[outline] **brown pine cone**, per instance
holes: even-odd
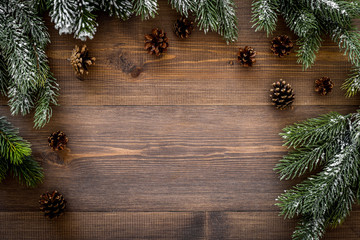
[[[174,25],[174,32],[177,37],[184,39],[184,38],[188,38],[191,33],[193,29],[193,22],[187,19],[187,18],[182,17],[176,21]]]
[[[273,89],[270,89],[271,94],[270,96],[271,100],[277,109],[283,110],[287,108],[292,107],[292,104],[295,98],[294,97],[293,88],[292,90],[291,85],[280,79],[280,81],[272,83]]]
[[[66,146],[67,142],[68,144],[68,139],[64,132],[58,131],[56,131],[58,132],[54,132],[49,136],[48,140],[49,146],[53,148],[53,150],[63,150]]]
[[[319,95],[324,96],[331,92],[334,86],[334,84],[329,77],[323,77],[321,78],[316,80],[315,83],[315,90]]]
[[[72,54],[70,58],[70,62],[78,78],[81,78],[84,74],[88,75],[88,67],[95,64],[96,57],[89,57],[87,46],[85,45],[82,46],[81,49],[76,45],[72,52]]]
[[[280,57],[291,54],[290,53],[290,52],[294,45],[293,44],[289,37],[286,35],[281,35],[274,38],[273,37],[271,48],[272,52]]]
[[[148,51],[149,54],[156,54],[154,55],[159,56],[161,55],[165,52],[167,51],[167,47],[169,46],[168,41],[168,39],[165,32],[162,30],[158,30],[160,29],[156,28],[152,30],[151,34],[149,34],[145,35],[145,44],[144,49]]]
[[[239,48],[238,57],[238,61],[245,67],[251,67],[256,61],[255,57],[256,55],[256,51],[251,47],[246,46],[243,50],[243,48]]]
[[[56,218],[60,216],[64,213],[66,206],[66,201],[63,196],[62,194],[55,190],[51,193],[47,192],[41,195],[40,198],[39,202],[40,206],[40,210],[44,213],[44,215],[50,219]]]

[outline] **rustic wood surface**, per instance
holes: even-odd
[[[91,54],[97,58],[96,65],[91,67],[89,76],[83,81],[77,80],[68,61],[72,48],[80,42],[67,35],[60,36],[46,17],[52,42],[47,50],[52,70],[61,87],[60,106],[54,108],[53,120],[44,128],[38,131],[32,128],[32,116],[10,116],[5,98],[1,99],[0,114],[8,117],[11,122],[20,129],[21,135],[32,143],[34,155],[41,163],[45,171],[45,182],[35,189],[27,189],[10,177],[0,184],[0,235],[2,239],[235,239],[267,239],[272,240],[289,239],[297,220],[286,220],[278,216],[278,208],[274,206],[276,196],[299,181],[280,181],[272,169],[286,151],[278,134],[286,125],[331,111],[350,113],[357,109],[360,97],[346,98],[340,87],[347,75],[350,66],[335,44],[326,38],[318,55],[316,66],[303,73],[294,53],[285,58],[277,58],[269,52],[269,40],[264,32],[253,32],[250,21],[251,0],[237,1],[239,41],[228,46],[216,33],[205,34],[197,29],[187,41],[178,40],[171,31],[173,22],[179,15],[162,0],[159,15],[154,19],[142,22],[137,16],[125,22],[99,14],[99,27],[94,39],[87,42]],[[38,198],[41,192],[56,189],[64,194],[68,202],[68,211],[62,218],[52,221],[45,219],[38,210]],[[295,108],[288,111],[277,111],[269,104],[268,93],[271,83],[281,78],[291,83],[296,93]],[[155,26],[168,31],[170,42],[169,53],[160,59],[147,55],[143,49],[143,37]],[[338,228],[327,232],[325,239],[360,239],[360,207],[355,206],[351,216]],[[237,48],[250,45],[258,51],[257,62],[253,68],[243,68],[236,63]],[[47,137],[55,130],[63,130],[69,137],[68,149],[58,153],[47,148]],[[320,97],[314,91],[314,79],[327,75],[337,84],[330,96]],[[295,38],[280,20],[280,26],[275,34],[287,34]],[[140,76],[134,76],[134,68],[141,68]]]

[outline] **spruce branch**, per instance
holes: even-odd
[[[301,219],[291,239],[320,239],[327,227],[335,227],[343,222],[350,212],[354,203],[359,200],[360,194],[359,186],[360,180],[360,110],[356,113],[344,116],[337,113],[331,113],[314,118],[286,127],[280,135],[284,138],[285,145],[289,147],[289,153],[282,158],[274,170],[279,172],[281,179],[291,179],[316,169],[320,170],[318,173],[309,177],[305,180],[279,196],[277,200],[279,201],[276,205],[280,207],[281,214],[288,218],[292,218],[299,215]]]
[[[218,33],[222,36],[223,36],[227,43],[236,41],[238,37],[237,26],[237,20],[235,10],[235,5],[233,1],[234,0],[225,0],[221,1],[218,1],[218,6],[217,6],[219,17],[218,22],[219,24],[218,29]]]
[[[4,118],[6,117],[0,117],[0,158],[11,163],[11,164],[16,165],[22,164],[23,160],[25,156],[31,155],[30,143],[24,140],[22,137],[18,136],[19,132]]]
[[[355,95],[359,92],[360,88],[360,67],[353,67],[348,79],[346,79],[344,83],[341,87],[341,89],[346,90],[346,94],[344,94],[348,97],[351,97]]]
[[[42,183],[42,180],[44,177],[42,169],[38,163],[38,162],[34,160],[31,156],[26,156],[22,164],[18,165],[11,165],[10,164],[9,169],[13,176],[17,178],[20,183],[27,186],[28,187],[34,187],[39,184]]]
[[[196,2],[192,0],[168,0],[168,1],[171,5],[173,9],[175,9],[180,13],[186,17],[188,17],[188,13],[194,11],[196,4]]]
[[[0,51],[0,94],[1,94],[5,96],[7,95],[8,88],[9,82],[9,78],[6,67],[6,63],[4,61]]]
[[[323,235],[325,231],[325,219],[321,218],[317,219],[314,219],[314,217],[310,215],[311,216],[303,216],[299,223],[296,227],[296,229],[293,234],[292,237],[293,240],[319,240]]]
[[[48,1],[50,11],[49,14],[51,18],[51,21],[55,23],[55,29],[59,29],[59,34],[65,33],[66,34],[73,33],[73,29],[75,24],[76,14],[76,8],[77,10],[76,1],[74,0],[55,0],[51,1]]]
[[[254,23],[253,28],[255,27],[255,31],[263,30],[266,31],[266,32],[268,36],[272,34],[272,33],[276,28],[277,21],[278,17],[278,10],[280,2],[279,0],[255,0],[252,5],[252,22]]]
[[[154,18],[157,12],[158,6],[157,0],[133,0],[134,11],[136,16],[141,16],[142,20],[146,20],[150,18],[150,17]]]
[[[35,109],[34,120],[34,127],[36,128],[40,128],[44,127],[46,123],[48,123],[52,115],[52,110],[51,105],[57,105],[57,101],[58,91],[59,90],[58,85],[55,81],[55,79],[49,73],[49,78],[44,85],[44,86],[39,89],[38,94],[37,104]]]
[[[8,122],[5,117],[0,117],[0,182],[4,179],[9,171],[11,172],[13,176],[18,178],[20,183],[27,185],[29,187],[33,187],[42,182],[43,176],[44,178],[42,169],[39,165],[31,156],[31,152],[30,143],[28,142],[18,135],[19,133],[18,129],[14,128],[11,123]]]
[[[98,25],[96,21],[96,17],[97,16],[92,13],[95,9],[94,3],[93,0],[80,0],[77,2],[76,17],[74,28],[74,36],[78,39],[84,41],[88,38],[91,39],[93,38],[96,31],[96,28]]]
[[[357,12],[354,7],[354,5],[350,2],[346,1],[332,0],[300,0],[299,2],[309,9],[310,9],[316,14],[320,16],[325,16],[330,19],[334,22],[343,26],[347,26],[351,23],[351,19],[355,17],[356,17]]]
[[[209,30],[216,31],[218,30],[218,24],[217,20],[218,20],[216,9],[217,11],[217,2],[214,0],[204,0],[200,2],[199,2],[195,11],[196,13],[196,20],[198,24],[200,30],[204,30],[206,34]]]
[[[3,80],[0,88],[4,91],[6,88],[9,99],[10,110],[12,114],[27,114],[39,104],[37,101],[39,90],[48,85],[51,77],[51,75],[45,50],[46,45],[50,42],[49,35],[43,21],[37,15],[31,1],[20,1],[10,0],[0,4],[0,34],[1,56],[2,59],[1,64],[1,73],[8,78],[5,84]],[[38,120],[37,126],[43,126],[51,116],[47,116]],[[48,95],[54,95],[48,87]],[[43,113],[51,113],[51,107],[48,105],[49,111]],[[56,105],[55,97],[51,103]]]
[[[344,55],[347,55],[349,60],[352,64],[357,66],[360,65],[360,32],[358,32],[353,26],[349,29],[345,29],[339,26],[333,29],[332,28],[330,35],[334,42],[338,43],[340,49],[344,50]]]
[[[312,118],[307,120],[300,123],[296,123],[293,125],[285,127],[280,135],[285,140],[284,146],[296,148],[303,146],[304,147],[312,147],[320,142],[324,142],[335,138],[343,133],[347,126],[348,118],[336,112],[328,113],[317,118]]]
[[[132,15],[133,11],[133,4],[131,0],[102,0],[98,2],[100,10],[101,8],[104,12],[108,12],[110,16],[115,16],[122,19],[122,20],[126,20]]]
[[[299,48],[297,51],[298,60],[296,61],[301,64],[302,64],[304,70],[305,70],[309,68],[314,64],[316,59],[316,55],[319,50],[320,49],[322,40],[320,35],[318,32],[314,32],[313,35],[312,35],[305,37],[300,37],[297,41]]]

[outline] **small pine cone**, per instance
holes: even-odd
[[[43,214],[50,219],[56,218],[60,216],[64,213],[66,206],[66,201],[63,196],[62,194],[55,190],[51,193],[47,192],[41,195],[39,200],[40,208],[41,211],[45,213]]]
[[[272,83],[273,89],[270,89],[271,94],[270,96],[271,100],[277,109],[283,110],[289,107],[292,107],[292,104],[295,98],[294,97],[293,89],[292,89],[291,85],[280,79],[280,81]]]
[[[272,52],[280,57],[291,54],[290,53],[290,52],[294,45],[293,44],[289,37],[286,35],[281,35],[274,38],[273,37],[271,48]]]
[[[331,92],[334,86],[334,84],[329,77],[323,77],[321,78],[316,80],[315,83],[315,90],[319,95],[324,96]]]
[[[177,37],[184,39],[189,37],[193,29],[193,22],[187,19],[187,18],[182,17],[176,21],[174,25],[174,32]]]
[[[246,46],[243,50],[243,48],[239,48],[238,57],[238,61],[245,67],[251,67],[256,61],[255,57],[256,55],[256,51],[251,47]]]
[[[95,63],[96,58],[94,57],[89,57],[87,46],[85,45],[82,46],[81,49],[76,45],[72,52],[72,54],[70,58],[70,62],[78,78],[81,78],[85,73],[87,76],[89,66],[94,65]]]
[[[166,52],[169,45],[168,43],[168,39],[165,32],[162,30],[158,30],[160,29],[156,28],[152,30],[151,34],[149,34],[145,35],[145,42],[144,49],[148,51],[149,54],[154,54],[157,56],[159,56]]]
[[[56,131],[58,132],[54,132],[49,136],[48,140],[49,146],[53,148],[53,150],[63,150],[66,146],[67,142],[68,144],[68,139],[64,132],[58,131]]]

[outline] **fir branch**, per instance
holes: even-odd
[[[325,142],[333,139],[342,134],[345,130],[347,126],[348,122],[348,117],[334,112],[315,118],[309,119],[300,123],[296,123],[283,129],[283,133],[279,133],[285,141],[284,146],[296,148],[301,146],[304,147],[310,147],[315,145],[320,142]]]
[[[51,75],[46,54],[44,49],[50,40],[45,26],[42,20],[36,15],[36,11],[32,6],[30,1],[25,2],[21,1],[10,0],[5,3],[0,3],[0,33],[1,55],[4,60],[2,65],[8,78],[6,86],[8,93],[10,109],[12,114],[28,114],[36,105],[40,105],[36,101],[38,97],[37,94],[43,87],[49,84],[49,79]],[[38,126],[43,126],[47,121],[40,123],[41,119],[38,119]],[[48,95],[54,95],[48,88]],[[51,102],[57,104],[56,100]],[[48,120],[50,116],[44,118]]]
[[[346,1],[332,0],[299,0],[299,2],[309,9],[310,9],[316,14],[320,16],[325,16],[330,19],[334,22],[341,25],[342,26],[347,26],[351,23],[351,19],[355,17],[356,17],[356,12],[354,9],[354,5],[350,2]]]
[[[99,8],[106,12],[108,12],[110,16],[115,16],[122,19],[122,20],[126,20],[132,15],[133,11],[133,4],[131,0],[102,0],[97,4],[99,4]]]
[[[18,135],[19,131],[15,128],[7,121],[5,117],[0,117],[0,182],[4,179],[9,171],[16,177],[18,178],[20,183],[27,185],[29,187],[33,187],[39,183],[41,183],[44,176],[42,169],[39,165],[31,156],[31,152],[30,143],[28,142]]]
[[[204,0],[200,2],[199,2],[195,11],[196,15],[196,20],[198,24],[199,29],[204,31],[206,34],[209,30],[216,31],[218,30],[218,25],[217,6],[217,1],[215,0]]]
[[[1,94],[5,96],[7,95],[8,88],[9,84],[9,77],[6,68],[6,64],[3,59],[0,51],[0,94]]]
[[[297,41],[298,47],[299,45],[299,50],[297,50],[297,54],[298,58],[297,62],[303,65],[303,69],[305,70],[309,68],[314,64],[316,59],[316,55],[319,50],[320,49],[322,40],[319,32],[314,32],[314,33],[304,37],[300,37]]]
[[[236,41],[238,37],[237,26],[237,20],[235,10],[235,5],[233,1],[234,0],[221,0],[223,1],[218,1],[218,7],[217,5],[219,20],[218,33],[224,37],[227,43]]]
[[[134,11],[136,16],[141,16],[142,20],[146,20],[150,18],[150,17],[154,18],[156,13],[157,13],[158,5],[157,0],[133,0]]]
[[[94,5],[93,0],[80,0],[77,2],[76,17],[75,24],[73,29],[74,35],[77,39],[84,41],[88,38],[91,39],[93,38],[96,31],[96,28],[98,25],[96,21],[96,16],[91,12],[95,9]]]
[[[292,239],[318,239],[324,234],[326,227],[335,227],[343,222],[345,218],[349,215],[353,205],[360,195],[360,154],[359,150],[360,140],[360,111],[345,116],[335,113],[326,114],[317,118],[309,119],[301,123],[284,128],[285,133],[281,134],[285,140],[285,144],[294,148],[280,162],[275,169],[279,172],[282,178],[292,178],[296,176],[300,176],[308,170],[312,170],[318,167],[324,167],[317,174],[307,178],[306,180],[279,196],[277,205],[281,210],[281,214],[288,218],[292,218],[297,215],[301,216],[301,220],[293,235]]]
[[[292,237],[293,240],[319,240],[323,235],[325,231],[325,219],[321,218],[316,219],[315,220],[313,216],[303,216],[296,228],[296,229],[293,234]]]
[[[311,172],[318,167],[328,162],[336,153],[339,149],[339,144],[337,140],[331,140],[314,146],[298,148],[291,151],[281,159],[279,164],[273,169],[278,172],[281,180],[285,179],[286,180],[292,179],[296,177],[300,177],[307,172]]]
[[[299,9],[299,7],[295,4],[291,4],[290,6],[285,4],[281,4],[281,10],[284,16],[287,25],[294,33],[300,37],[311,37],[314,33],[318,33],[321,32],[321,27],[315,15],[310,11],[306,9]]]
[[[338,43],[340,49],[344,50],[344,55],[347,55],[349,60],[352,64],[357,66],[360,65],[360,33],[354,28],[346,29],[339,26],[330,30],[330,34],[333,41]]]
[[[352,71],[350,74],[348,79],[346,79],[344,83],[341,87],[342,90],[346,90],[345,96],[350,97],[354,96],[359,92],[360,88],[360,67],[353,67]]]
[[[275,30],[277,22],[278,16],[279,0],[255,0],[252,5],[252,22],[254,23],[253,28],[255,27],[255,31],[263,30],[266,31],[267,35],[269,36]]]
[[[49,14],[51,18],[51,21],[55,23],[55,29],[59,29],[59,34],[65,33],[66,34],[73,33],[76,17],[76,12],[77,6],[75,0],[51,0],[53,1],[49,1],[49,7],[50,11]]]
[[[322,171],[316,175],[309,178],[296,186],[279,197],[280,203],[276,204],[281,208],[281,213],[290,218],[294,217],[295,214],[305,215],[310,214],[317,218],[324,216],[338,200],[341,195],[350,189],[354,183],[348,179],[351,175],[353,180],[358,179],[358,170],[359,164],[355,156],[357,153],[353,145],[348,145],[343,150],[333,157]],[[354,196],[350,196],[352,201],[353,197]]]
[[[44,177],[42,169],[38,163],[32,157],[28,156],[24,159],[24,160],[22,164],[18,165],[11,165],[10,164],[9,169],[13,176],[17,178],[20,183],[25,185],[29,187],[34,187],[39,184],[42,183],[42,180]]]
[[[196,2],[192,0],[168,0],[168,1],[171,5],[173,9],[175,9],[180,13],[186,17],[188,17],[188,13],[194,11],[196,4]]]
[[[45,85],[39,89],[38,96],[37,105],[35,110],[34,119],[34,127],[36,128],[40,128],[44,127],[45,124],[48,123],[52,115],[52,110],[51,105],[57,105],[57,101],[58,91],[59,90],[58,85],[55,81],[55,80],[50,74],[50,78],[48,79],[47,80]]]
[[[24,140],[22,137],[18,136],[18,129],[15,129],[4,117],[0,117],[0,158],[4,160],[8,161],[12,164],[17,165],[22,163],[25,156],[31,155],[30,143]]]

